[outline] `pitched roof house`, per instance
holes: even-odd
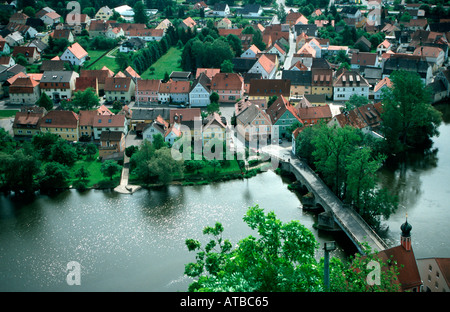
[[[157,103],[158,101],[158,96],[159,88],[161,81],[158,79],[138,79],[136,85],[136,102],[141,103]]]
[[[66,49],[61,56],[61,60],[70,62],[73,65],[77,65],[77,66],[81,65],[87,60],[88,56],[88,53],[77,41],[70,46],[66,48]]]
[[[303,122],[299,116],[298,117],[297,111],[289,102],[283,95],[278,97],[266,111],[266,113],[270,116],[272,124],[272,136],[279,137],[279,138],[283,137],[287,134],[287,130],[290,126],[296,122],[303,124]]]
[[[68,141],[79,141],[79,134],[78,130],[79,118],[77,114],[71,111],[57,110],[52,110],[42,117],[40,123],[40,132],[49,132],[55,134],[64,139]]]
[[[124,103],[129,103],[135,96],[135,84],[133,80],[129,77],[106,77],[105,80],[105,88],[104,86],[106,98],[109,101],[120,101]]]
[[[244,81],[242,76],[238,74],[234,73],[217,73],[211,81],[211,90],[217,92],[219,96],[219,102],[224,102],[233,103],[244,96]]]
[[[256,62],[248,72],[249,73],[259,73],[261,74],[263,79],[272,79],[275,77],[276,71],[277,68],[275,63],[270,60],[269,57],[264,54],[262,54],[257,60]]]
[[[365,96],[367,99],[369,96],[369,88],[370,86],[367,80],[356,71],[350,71],[345,69],[337,73],[337,76],[333,83],[333,99],[336,101],[348,101],[352,95],[356,94],[358,95]]]
[[[291,81],[286,79],[254,79],[250,81],[249,98],[251,100],[256,99],[260,99],[264,98],[268,99],[271,97],[275,96],[279,97],[282,96],[288,100],[290,96]]]

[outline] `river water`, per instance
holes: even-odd
[[[313,224],[318,220],[314,214],[303,210],[298,196],[287,189],[287,182],[272,171],[268,171],[248,180],[238,180],[199,186],[169,186],[164,188],[139,191],[132,195],[124,195],[113,192],[94,190],[83,192],[71,190],[52,196],[39,196],[29,203],[9,197],[0,196],[0,291],[186,291],[191,280],[183,275],[184,265],[195,260],[195,254],[188,251],[183,242],[189,237],[204,242],[208,239],[201,234],[205,226],[221,222],[225,229],[223,236],[234,244],[248,235],[256,235],[242,220],[248,207],[256,204],[268,211],[274,211],[279,219],[285,222],[295,219],[312,231],[321,245],[328,240],[336,240],[339,247],[332,255],[343,258],[355,252],[355,248],[343,233],[328,233],[314,229]],[[401,204],[399,210],[386,223],[390,228],[384,236],[391,246],[397,245],[400,237],[400,225],[404,222],[406,212],[412,227],[412,242],[416,257],[450,257],[450,249],[447,240],[450,236],[449,218],[450,180],[448,176],[450,169],[450,130],[448,106],[443,106],[446,111],[446,122],[440,127],[441,135],[434,139],[433,151],[423,155],[412,155],[402,164],[384,168],[380,176],[381,184],[395,191],[399,196]],[[80,263],[81,286],[69,286],[66,281],[67,265],[71,260]],[[324,256],[320,248],[317,253],[317,258]]]

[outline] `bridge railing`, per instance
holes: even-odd
[[[301,169],[308,171],[308,173],[314,176],[314,177],[328,193],[328,196],[331,196],[336,203],[338,203],[340,209],[348,211],[364,228],[368,229],[370,233],[377,242],[381,243],[381,244],[385,250],[389,247],[384,241],[366,221],[355,211],[352,207],[344,205],[340,199],[336,196],[316,173],[306,164],[301,160],[294,156],[291,158],[298,159],[301,163]],[[352,240],[361,244],[360,241],[345,224],[338,214],[334,213],[333,214],[335,218],[348,235],[351,236]],[[275,155],[269,155],[275,158],[280,162],[290,163],[289,164],[296,169],[294,164],[290,162],[286,162],[286,160],[282,158]],[[306,182],[308,180],[305,178]]]

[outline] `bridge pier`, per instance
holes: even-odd
[[[328,211],[324,211],[318,215],[318,223],[317,227],[322,230],[331,231],[342,231],[341,227],[335,222],[334,218],[332,213]]]

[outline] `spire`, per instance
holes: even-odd
[[[406,215],[406,219],[405,223],[402,224],[400,228],[402,232],[401,237],[401,244],[405,249],[406,251],[410,251],[412,250],[411,241],[411,234],[410,234],[412,227],[408,222],[407,219],[407,213]]]

